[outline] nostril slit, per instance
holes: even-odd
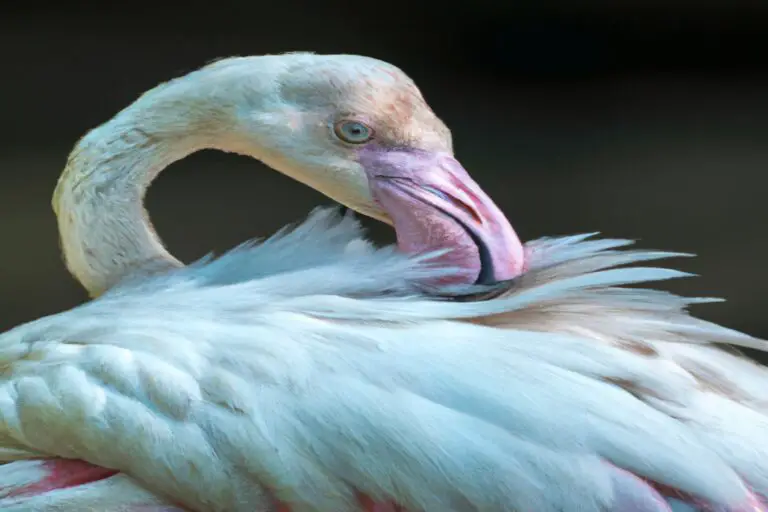
[[[412,186],[417,186],[430,193],[451,204],[465,213],[472,218],[472,220],[479,224],[484,224],[483,218],[473,206],[469,205],[455,197],[433,186],[417,184],[413,179],[393,176],[375,175],[376,178],[393,182],[407,183]],[[470,196],[474,198],[474,193],[461,186],[462,190]]]
[[[422,188],[446,201],[453,202],[450,196],[449,196],[440,190],[436,188],[430,186],[424,185]]]
[[[471,206],[450,195],[445,193],[440,190],[430,186],[422,186],[422,188],[450,203],[466,213],[476,222],[479,224],[483,223],[482,218],[476,210]]]

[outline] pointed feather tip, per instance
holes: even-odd
[[[666,258],[693,258],[697,256],[695,253],[682,252],[672,251],[648,251],[651,252],[656,252],[660,254],[664,254]]]
[[[554,285],[566,283],[578,283],[577,286],[587,288],[632,284],[692,277],[697,275],[692,273],[678,270],[661,267],[639,267],[614,268],[581,275],[560,281],[556,281],[552,283]]]
[[[719,303],[726,302],[726,299],[719,297],[684,297],[685,302],[689,305],[705,304],[714,303]]]
[[[600,230],[592,232],[573,235],[552,236],[539,238],[528,242],[528,244],[536,245],[539,243],[546,245],[557,245],[572,246],[581,244],[585,245],[590,244],[601,244],[605,242],[606,246],[596,250],[600,252],[607,249],[631,245],[635,245],[643,239],[639,238],[598,238],[601,234]],[[696,257],[695,253],[672,251],[656,251],[648,249],[649,252],[665,252],[671,257]]]
[[[568,235],[561,237],[553,237],[550,239],[556,239],[560,238],[564,241],[571,243],[576,243],[581,242],[592,239],[599,236],[602,233],[599,231],[590,232],[581,234],[573,235]]]

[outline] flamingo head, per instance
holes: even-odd
[[[235,124],[236,142],[229,142],[239,152],[251,154],[274,168],[310,186],[354,210],[395,226],[399,248],[408,253],[442,252],[436,262],[458,269],[449,284],[484,284],[510,279],[521,273],[524,265],[523,246],[505,216],[454,156],[450,130],[430,109],[416,85],[404,72],[390,64],[372,58],[348,55],[297,54],[225,59],[203,69],[221,79],[234,78],[227,89]]]

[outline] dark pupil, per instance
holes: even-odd
[[[364,130],[361,126],[357,125],[348,125],[348,133],[353,136],[357,136],[362,135],[364,134]]]

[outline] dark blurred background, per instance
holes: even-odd
[[[700,257],[675,263],[704,277],[673,284],[675,291],[727,297],[728,303],[702,307],[698,314],[768,338],[767,292],[768,62],[765,52],[768,24],[768,2],[725,0],[713,5],[695,1],[479,1],[455,3],[316,1],[240,2],[221,0],[214,2],[189,1],[174,9],[137,2],[93,5],[66,3],[46,8],[34,5],[0,9],[0,165],[2,180],[0,191],[0,329],[72,306],[86,298],[61,263],[50,196],[69,150],[81,134],[107,119],[157,83],[185,73],[217,57],[302,50],[367,54],[397,64],[416,80],[431,105],[453,130],[457,154],[466,167],[507,213],[523,238],[591,231],[641,240],[642,246],[694,252]],[[173,165],[150,190],[149,207],[160,233],[173,251],[187,262],[212,250],[220,252],[250,237],[267,235],[287,223],[299,220],[315,205],[329,203],[324,197],[246,158],[203,151]],[[392,241],[391,232],[370,222],[379,241]]]

